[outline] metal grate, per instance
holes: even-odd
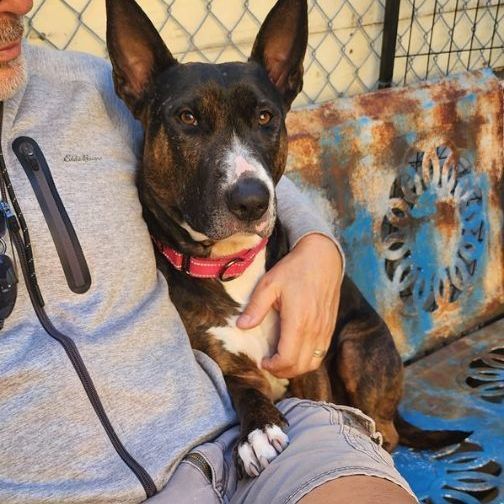
[[[401,85],[414,81],[465,69],[487,66],[498,67],[504,65],[504,7],[497,1],[465,0],[309,0],[310,38],[305,66],[306,72],[304,90],[295,105],[328,101],[342,95],[351,95],[377,89],[384,31],[385,2],[399,10],[399,20],[393,17],[392,28],[385,24],[385,30],[392,33],[393,43],[387,45],[394,84]],[[180,61],[194,61],[217,62],[246,59],[261,22],[273,4],[272,0],[148,0],[138,0],[164,38],[171,50]],[[28,19],[27,35],[32,41],[63,49],[81,50],[106,57],[104,0],[36,0]],[[394,28],[398,33],[396,46]]]
[[[410,82],[466,70],[490,67],[497,70],[504,66],[504,8],[500,2],[476,0],[401,0],[394,77],[394,84],[404,85]]]

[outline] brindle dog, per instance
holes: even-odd
[[[172,266],[158,249],[158,266],[168,278],[171,298],[183,319],[193,347],[207,353],[221,368],[241,424],[241,437],[238,447],[238,459],[243,470],[250,476],[256,475],[287,445],[286,422],[273,403],[286,395],[329,401],[358,407],[375,420],[389,451],[399,442],[420,447],[438,446],[463,439],[467,432],[423,432],[399,420],[397,410],[403,387],[403,370],[401,361],[388,328],[347,276],[343,280],[340,309],[332,345],[323,366],[317,371],[288,381],[276,379],[259,368],[262,358],[274,353],[278,338],[278,315],[272,311],[259,329],[243,332],[236,328],[235,321],[261,275],[288,251],[284,232],[276,216],[275,186],[283,174],[287,156],[285,117],[302,86],[304,57],[308,38],[307,0],[278,0],[260,29],[248,63],[203,64],[199,63],[178,64],[147,17],[133,0],[107,0],[107,39],[116,91],[145,128],[144,154],[138,177],[138,188],[148,226],[161,251],[166,247],[183,255],[183,266]],[[242,275],[232,280],[195,278],[190,275],[191,262],[234,254],[244,249],[252,249],[267,236],[269,240],[266,251],[259,246],[250,265]]]

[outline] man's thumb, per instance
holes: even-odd
[[[273,305],[276,300],[276,297],[274,289],[271,285],[267,286],[259,284],[255,289],[245,309],[237,320],[236,325],[241,329],[249,329],[255,327],[261,323]]]

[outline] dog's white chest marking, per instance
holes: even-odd
[[[261,368],[262,358],[272,356],[276,350],[278,342],[280,326],[278,313],[274,310],[270,310],[261,324],[254,328],[247,330],[239,329],[236,325],[237,316],[230,317],[227,321],[227,325],[222,327],[214,327],[209,330],[211,334],[223,343],[226,350],[235,354],[243,353],[248,356]],[[223,284],[229,296],[244,308],[248,302],[253,291],[258,281],[265,272],[265,249],[257,255],[254,261],[241,276],[234,280]],[[266,372],[265,373],[273,389],[274,401],[284,396],[289,381],[285,379],[279,379]]]

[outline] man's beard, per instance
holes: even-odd
[[[6,100],[15,95],[18,90],[25,82],[27,78],[25,55],[22,54],[13,60],[4,63],[0,63],[0,101]],[[9,17],[0,20],[0,44],[3,46],[16,42],[22,37],[24,30],[22,17]]]

